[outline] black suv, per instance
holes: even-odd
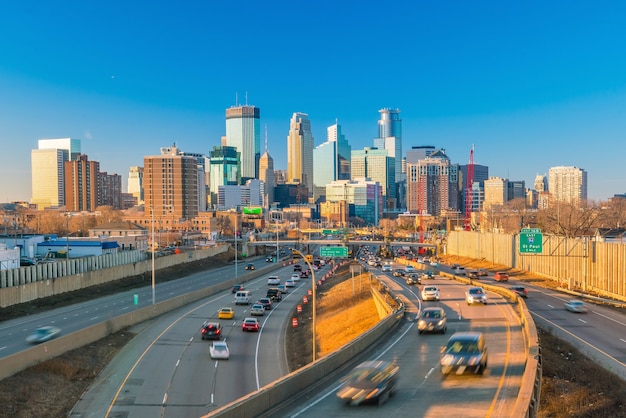
[[[270,288],[267,290],[266,297],[268,298],[272,301],[281,301],[282,299],[282,292],[277,288]]]
[[[260,298],[257,303],[261,304],[264,308],[267,311],[272,309],[272,302],[270,298],[266,297],[264,298]]]
[[[219,323],[215,322],[205,322],[201,329],[202,340],[208,339],[211,340],[220,340],[222,332],[222,327]]]
[[[293,267],[293,269],[294,273],[296,271],[302,271],[302,266],[299,264],[295,264]]]

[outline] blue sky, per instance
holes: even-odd
[[[476,164],[489,165],[490,175],[525,181],[532,188],[535,175],[558,165],[577,166],[588,171],[589,199],[602,200],[626,191],[626,174],[622,173],[626,151],[626,1],[538,1],[516,2],[490,1],[396,1],[392,3],[348,1],[129,2],[116,0],[104,2],[66,1],[33,1],[5,2],[0,9],[0,202],[31,199],[30,152],[41,138],[71,137],[81,139],[83,152],[100,163],[102,171],[123,175],[125,185],[130,165],[143,165],[143,156],[159,154],[159,148],[175,143],[184,151],[208,153],[225,133],[225,108],[246,102],[261,108],[261,125],[267,126],[269,150],[277,168],[286,169],[286,139],[292,112],[309,113],[316,145],[326,141],[326,128],[337,119],[354,150],[373,145],[380,108],[400,108],[403,122],[403,149],[426,144],[445,149],[453,162],[466,164],[473,144]]]

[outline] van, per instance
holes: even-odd
[[[237,291],[235,295],[234,302],[236,305],[243,304],[250,304],[251,299],[250,295],[250,291],[244,290],[242,291]]]

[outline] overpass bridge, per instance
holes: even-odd
[[[281,239],[277,240],[247,241],[245,244],[244,250],[249,253],[247,246],[264,246],[269,247],[286,246],[292,248],[297,248],[303,245],[334,246],[345,246],[350,247],[368,245],[395,247],[412,247],[429,249],[433,249],[436,255],[437,249],[437,244],[424,243],[409,241],[394,241],[372,240],[358,240],[336,239]]]

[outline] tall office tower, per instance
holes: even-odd
[[[64,179],[64,162],[68,160],[69,151],[62,149],[36,149],[31,151],[32,179],[32,192],[31,203],[37,205],[37,209],[41,210],[47,208],[57,208],[65,205]]]
[[[309,192],[309,197],[313,195],[314,180],[313,175],[313,155],[314,141],[311,129],[310,121],[307,114],[304,113],[294,112],[290,121],[290,128],[287,140],[287,175],[288,173],[287,182],[294,184],[302,184],[306,186]]]
[[[326,185],[331,182],[337,180],[349,180],[351,176],[350,164],[351,158],[351,147],[345,137],[341,132],[341,126],[337,123],[327,128],[327,141],[321,144],[314,149],[313,154],[314,170],[314,200],[326,194]]]
[[[161,148],[161,156],[144,156],[144,184],[145,214],[149,217],[152,210],[155,218],[175,220],[184,219],[191,219],[198,214],[197,161],[194,157],[180,155],[175,145],[171,147]]]
[[[110,206],[116,209],[123,209],[122,188],[122,179],[120,175],[116,174],[109,174],[106,172],[101,172],[99,175],[101,194],[100,205],[106,206]]]
[[[478,164],[474,164],[474,175],[472,185],[472,212],[480,211],[483,203],[482,195],[484,197],[484,181],[489,178],[489,171],[488,166]],[[464,203],[466,202],[465,197],[465,191],[467,186],[468,164],[459,165],[458,188],[459,192],[459,202],[463,207],[458,208],[463,212],[465,211]]]
[[[239,185],[241,180],[240,173],[241,169],[240,154],[235,147],[227,146],[214,146],[213,150],[209,152],[209,180],[209,185],[210,201],[211,205],[217,205],[218,201],[218,196],[219,186],[228,185]]]
[[[137,200],[138,204],[142,205],[144,200],[143,193],[143,167],[135,166],[131,166],[129,171],[128,186],[128,193],[132,194]]]
[[[100,178],[100,164],[96,161],[89,161],[87,155],[80,154],[75,161],[64,161],[64,182],[65,202],[66,210],[74,212],[81,211],[95,211],[97,207],[101,205],[102,197],[102,192]]]
[[[399,109],[388,109],[379,109],[380,117],[378,124],[378,137],[374,139],[374,147],[387,150],[389,156],[395,159],[395,175],[396,181],[400,181],[402,177],[402,126]]]
[[[458,212],[458,164],[451,164],[449,157],[445,154],[445,150],[441,149],[416,163],[407,163],[407,208],[410,212],[422,214],[426,213],[435,216],[451,212]]]
[[[259,179],[264,182],[265,186],[264,205],[265,208],[269,208],[274,201],[274,188],[275,184],[274,171],[274,167],[273,160],[266,148],[265,153],[261,157],[259,163]]]
[[[81,143],[79,139],[63,138],[57,139],[42,139],[38,140],[38,149],[32,150],[31,155],[32,194],[31,203],[36,204],[39,210],[48,207],[61,207],[65,205],[64,161],[75,160],[81,152]]]
[[[79,139],[63,138],[58,138],[56,139],[42,139],[38,140],[38,149],[62,149],[68,151],[68,160],[76,160],[81,153],[81,142]]]
[[[234,106],[226,110],[226,146],[235,147],[240,154],[241,164],[240,180],[242,185],[249,179],[258,179],[259,170],[260,146],[260,140],[261,136],[260,127],[260,109],[254,106],[245,105],[243,106]]]
[[[526,194],[525,181],[521,180],[516,181],[509,181],[507,185],[507,198],[510,202],[510,200],[518,199],[523,198],[521,199],[526,199]]]
[[[366,147],[362,150],[353,150],[351,153],[351,179],[362,178],[376,182],[381,185],[383,198],[383,204],[385,209],[394,209],[396,206],[395,158],[389,156],[387,150],[373,147]]]
[[[484,188],[485,192],[484,202],[483,206],[485,210],[492,207],[501,206],[505,204],[508,200],[508,179],[504,179],[499,177],[491,177],[484,181]]]
[[[587,199],[587,172],[583,169],[571,166],[558,166],[549,168],[548,179],[548,191],[554,200],[566,202],[575,202]]]
[[[534,186],[535,190],[539,193],[546,192],[548,191],[547,179],[546,175],[542,175],[538,174],[537,175],[534,182]]]
[[[436,147],[428,145],[422,146],[413,146],[406,151],[406,164],[416,164],[420,160],[424,159],[429,156],[436,151]]]

